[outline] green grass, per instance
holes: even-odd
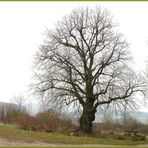
[[[20,146],[18,147],[20,148],[136,148],[132,146],[116,147],[111,146],[113,147],[101,147],[103,146],[99,147],[91,147],[87,146],[83,147],[77,147],[79,146],[75,147],[68,146],[64,147],[65,146],[58,147],[54,146],[50,147],[35,147],[37,146],[33,147],[29,147],[28,145],[28,147],[22,146],[24,147]],[[8,147],[0,147],[1,148],[10,148],[10,146]],[[19,148],[17,147],[13,147],[15,146],[11,147],[12,148]],[[148,148],[148,147],[139,147],[142,148]]]
[[[104,138],[97,138],[85,136],[78,137],[74,136],[70,136],[62,134],[56,133],[50,133],[30,131],[21,130],[17,128],[15,127],[17,126],[7,125],[0,125],[0,136],[1,138],[5,138],[9,140],[15,140],[19,141],[33,143],[31,142],[39,141],[47,143],[55,143],[72,144],[99,144],[124,145],[142,144],[148,143],[148,140],[144,141],[139,141],[121,140],[117,140],[109,138],[108,139]]]

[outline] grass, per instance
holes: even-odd
[[[99,144],[116,145],[128,145],[143,144],[148,143],[148,140],[144,141],[139,141],[121,140],[117,140],[109,138],[108,139],[104,138],[97,138],[85,136],[78,137],[74,136],[70,136],[62,134],[56,133],[49,133],[34,131],[27,131],[19,129],[16,126],[12,125],[0,125],[0,136],[1,138],[5,138],[9,140],[9,141],[11,140],[33,143],[31,142],[39,141],[47,143],[54,143],[71,144]],[[58,148],[57,146],[56,148]],[[77,148],[79,148],[78,146]]]
[[[101,147],[103,146],[99,147],[95,147],[85,146],[84,147],[80,146],[82,147],[76,146],[77,147],[69,146],[64,147],[66,146],[55,147],[57,146],[54,146],[50,147],[41,147],[44,148],[136,148],[132,146],[116,147],[112,147],[114,146],[108,147]],[[24,147],[20,146],[18,147],[21,148],[42,148],[40,147],[32,147],[26,146],[28,147],[22,146]],[[0,147],[1,148],[10,148],[10,146],[8,147]],[[12,148],[19,148],[17,147],[13,147],[15,146],[11,147]],[[148,147],[139,147],[142,148],[148,148]]]
[[[116,146],[115,147],[113,146],[109,146],[111,147],[107,146],[103,147],[105,146],[98,146],[100,147],[94,146],[90,147],[92,146],[82,146],[84,147],[80,146],[51,146],[53,147],[45,146],[47,147],[41,146],[42,147],[36,146],[19,146],[19,148],[135,148],[135,146],[118,146],[120,147]],[[14,147],[16,146],[10,146],[12,147],[8,146],[3,146],[5,147],[0,147],[1,148],[18,148],[18,146]],[[137,146],[140,148],[148,148],[148,147],[144,146],[139,146],[141,147]]]

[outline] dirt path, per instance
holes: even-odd
[[[0,138],[0,146],[18,146],[16,147],[23,146],[48,146],[52,147],[57,146],[67,146],[65,147],[73,146],[77,147],[79,146],[83,147],[84,146],[99,147],[109,147],[107,146],[112,147],[119,147],[119,145],[117,146],[118,145],[114,146],[116,145],[110,145],[96,144],[82,144],[78,145],[66,144],[68,145],[62,144],[53,144],[45,143],[38,141],[31,143],[24,142],[18,141],[12,141],[5,139]],[[142,146],[148,147],[148,144],[144,144],[142,145],[135,145],[135,147],[139,147]],[[123,145],[122,147],[124,147]]]

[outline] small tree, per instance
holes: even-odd
[[[143,93],[144,84],[131,68],[129,65],[130,61],[129,45],[121,33],[116,33],[115,26],[112,22],[112,18],[107,10],[103,10],[99,8],[94,9],[86,8],[79,8],[81,9],[76,9],[69,15],[64,17],[63,20],[58,22],[54,30],[47,30],[47,39],[44,44],[40,48],[36,56],[36,78],[34,85],[35,92],[41,95],[43,100],[47,105],[52,104],[52,105],[56,104],[56,107],[60,106],[63,104],[70,105],[72,103],[83,109],[80,119],[80,130],[84,133],[92,133],[92,123],[95,119],[95,113],[97,112],[97,108],[104,107],[111,105],[116,106],[120,108],[128,104],[135,104],[135,99],[138,92]]]
[[[27,99],[22,95],[18,95],[20,96],[14,96],[11,101],[13,103],[17,105],[18,111],[19,112],[24,112],[25,110],[24,111],[25,107],[24,109],[24,103],[25,103]]]
[[[5,125],[6,123],[6,110],[3,104],[0,109],[0,119]]]
[[[121,123],[125,129],[126,130],[136,130],[143,124],[137,119],[135,118],[137,117],[133,117],[127,113],[125,113],[127,114],[123,116],[121,120]]]

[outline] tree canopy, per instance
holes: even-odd
[[[39,94],[43,96],[43,101],[47,104],[56,104],[57,106],[62,104],[69,105],[72,103],[82,107],[83,111],[80,121],[80,130],[85,133],[91,133],[92,121],[95,121],[95,114],[98,107],[107,106],[111,104],[118,107],[123,107],[128,104],[132,105],[135,104],[135,99],[138,92],[144,94],[144,87],[145,85],[140,76],[137,76],[130,66],[131,55],[129,51],[129,45],[123,35],[116,31],[116,25],[112,21],[112,17],[107,10],[104,10],[100,8],[92,9],[87,7],[73,10],[71,14],[66,16],[54,26],[55,28],[47,31],[47,37],[43,45],[41,45],[36,55],[36,65],[37,69],[36,72],[35,91]]]

